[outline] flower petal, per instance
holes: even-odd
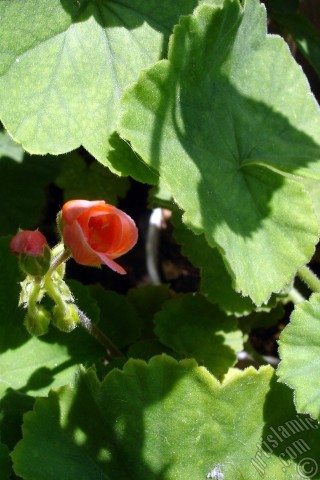
[[[99,257],[96,253],[90,246],[87,241],[79,224],[75,221],[72,225],[65,225],[63,231],[64,244],[71,250],[74,260],[78,263],[84,265],[90,265],[94,266],[99,265],[102,263]]]
[[[70,224],[77,219],[78,216],[85,210],[87,210],[97,205],[105,205],[105,201],[100,201],[74,200],[70,200],[63,205],[62,212],[62,217],[64,221],[68,224]]]
[[[124,268],[119,265],[119,264],[112,260],[109,256],[102,253],[97,252],[97,254],[100,258],[101,262],[99,263],[102,263],[106,265],[114,271],[118,273],[123,275],[127,273],[124,269]]]

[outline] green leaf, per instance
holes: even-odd
[[[0,444],[0,480],[8,480],[10,479],[11,467],[11,461],[9,455],[9,450],[7,446],[1,443]]]
[[[204,235],[196,235],[181,222],[181,215],[174,212],[172,216],[172,222],[174,226],[174,236],[179,244],[182,246],[182,253],[187,256],[196,267],[200,268],[201,278],[200,291],[213,303],[217,303],[222,310],[229,314],[242,315],[246,315],[257,308],[248,297],[244,297],[234,290],[232,283],[232,278],[228,272],[221,256],[217,249],[209,246]]]
[[[148,285],[148,286],[132,289],[129,290],[127,297],[129,301],[138,313],[142,321],[142,337],[147,338],[154,337],[154,332],[153,334],[154,326],[153,319],[155,314],[161,309],[164,302],[173,296],[168,285],[161,285],[157,286],[153,285]]]
[[[149,192],[148,199],[148,203],[151,208],[155,208],[160,207],[164,208],[173,209],[174,207],[173,199],[171,193],[163,181],[162,177],[159,177],[158,185],[154,186]]]
[[[79,155],[72,153],[67,156],[62,164],[60,173],[55,180],[56,185],[64,190],[63,197],[65,202],[71,199],[79,199],[84,198],[88,200],[93,200],[102,199],[111,204],[117,205],[119,198],[124,198],[130,185],[128,179],[119,177],[111,173],[109,169],[96,162],[87,165],[84,159]]]
[[[90,286],[90,292],[94,299],[96,300],[101,312],[100,317],[99,327],[111,340],[114,343],[120,348],[129,345],[135,341],[140,337],[141,327],[141,320],[137,312],[125,296],[99,286]]]
[[[123,104],[124,111],[119,130],[145,162],[158,171],[172,193],[175,200],[184,211],[184,223],[197,234],[204,233],[209,246],[218,246],[228,270],[234,278],[234,288],[260,305],[267,301],[272,292],[279,291],[292,280],[298,268],[310,259],[318,238],[318,227],[310,199],[302,186],[285,172],[320,178],[320,117],[318,107],[310,92],[305,78],[289,53],[287,46],[281,38],[266,35],[266,17],[264,9],[257,0],[247,0],[243,9],[237,0],[225,0],[223,8],[204,5],[198,8],[192,16],[182,17],[171,39],[168,60],[163,60],[141,73],[138,83],[125,94]]]
[[[73,295],[75,304],[88,316],[93,323],[98,323],[100,319],[100,309],[98,305],[97,301],[91,293],[90,288],[75,280],[68,280],[67,283],[70,288],[72,295]]]
[[[127,142],[120,138],[118,134],[115,132],[109,137],[110,150],[108,154],[108,158],[112,166],[117,172],[123,176],[131,175],[140,182],[155,185],[158,183],[159,178],[158,174],[145,164],[142,160],[132,149]]]
[[[289,31],[301,52],[306,57],[317,73],[320,77],[320,34],[310,21],[303,15],[296,13],[290,14],[287,13],[283,14],[276,14],[272,17],[287,31]]]
[[[0,235],[15,234],[19,228],[24,229],[34,229],[38,227],[40,219],[46,204],[46,186],[53,180],[57,173],[60,159],[53,161],[53,158],[48,156],[45,162],[42,157],[25,155],[21,163],[9,158],[0,156],[0,201],[1,205],[0,218]]]
[[[257,372],[252,368],[234,373],[221,385],[208,371],[189,360],[178,363],[169,356],[154,357],[148,364],[138,360],[129,360],[122,371],[113,370],[100,385],[93,371],[80,374],[76,388],[65,387],[36,402],[34,411],[24,416],[23,439],[13,451],[14,470],[25,480],[71,480],[99,480],[104,479],[131,480],[182,479],[186,480],[205,479],[218,463],[226,480],[256,480],[261,475],[269,479],[286,480],[297,475],[298,462],[306,456],[319,463],[320,457],[318,445],[320,437],[318,426],[307,417],[296,415],[290,389],[276,382],[272,367],[264,367]]]
[[[6,444],[11,451],[16,444],[22,437],[21,427],[23,415],[28,411],[32,410],[35,399],[32,397],[10,389],[9,388],[1,399],[0,404],[0,429],[2,442]]]
[[[166,353],[174,357],[172,350],[163,345],[159,340],[151,338],[147,339],[143,339],[131,345],[128,350],[128,358],[135,358],[144,360],[148,361],[154,356],[159,354]]]
[[[295,401],[298,412],[308,412],[314,418],[320,419],[319,367],[320,347],[320,294],[313,294],[309,301],[304,302],[297,304],[291,316],[290,323],[283,331],[280,337],[279,350],[281,361],[277,371],[280,381],[288,385],[295,390]]]
[[[157,0],[131,0],[100,2],[89,0],[79,2],[68,0],[51,0],[49,4],[46,0],[1,0],[0,5],[0,43],[3,47],[0,56],[0,118],[15,140],[23,144],[26,150],[41,154],[47,153],[58,154],[73,150],[81,144],[101,162],[112,166],[106,157],[109,148],[108,139],[115,129],[121,96],[124,88],[135,80],[140,70],[160,58],[165,51],[169,35],[180,14],[190,13],[197,4],[197,0],[177,0],[173,3],[169,0],[163,1],[160,9]],[[117,165],[112,168],[121,173],[121,166]],[[132,165],[133,175],[136,168]]]
[[[199,294],[186,294],[166,302],[159,313],[155,315],[154,320],[156,326],[155,332],[163,343],[173,349],[173,351],[184,357],[193,357],[201,364],[207,367],[215,376],[220,377],[237,361],[237,353],[243,349],[242,333],[237,327],[237,320],[233,317],[229,317]]]
[[[0,131],[0,161],[2,157],[6,157],[14,160],[19,163],[21,163],[24,155],[24,151],[22,147],[11,139],[11,138],[7,133]]]

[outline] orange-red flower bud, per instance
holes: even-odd
[[[121,274],[126,274],[125,270],[113,260],[128,252],[136,244],[138,236],[138,230],[133,220],[127,214],[113,206],[109,205],[102,201],[71,200],[65,204],[62,209],[62,235],[65,246],[69,248],[73,257],[78,264],[95,266],[105,264],[115,271]]]
[[[11,240],[10,245],[10,249],[15,255],[19,255],[20,253],[24,253],[28,255],[36,256],[42,254],[45,245],[47,245],[47,240],[41,232],[37,230],[35,231],[26,230],[17,233]]]

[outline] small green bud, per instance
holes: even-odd
[[[64,332],[70,332],[75,329],[79,320],[78,311],[77,307],[73,304],[65,304],[65,309],[63,312],[57,305],[53,307],[52,313],[53,315],[53,324],[60,330]]]
[[[50,265],[51,257],[51,251],[49,247],[45,245],[42,253],[34,256],[24,252],[20,253],[19,258],[19,264],[22,271],[28,275],[35,276],[42,276],[46,274],[49,269]]]
[[[24,323],[26,328],[30,335],[37,336],[44,335],[48,330],[49,325],[51,318],[51,314],[45,308],[38,304],[34,312],[28,312],[25,317]]]

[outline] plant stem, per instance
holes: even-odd
[[[317,292],[320,293],[320,280],[306,265],[298,270],[298,274],[300,278],[303,282],[307,284],[307,285],[313,292]]]
[[[58,253],[53,259],[52,261],[49,269],[45,276],[50,278],[51,276],[54,272],[59,266],[60,265],[68,260],[70,257],[71,256],[69,251],[65,249],[64,249]]]
[[[35,316],[37,311],[37,303],[39,295],[41,288],[38,282],[33,282],[31,290],[29,297],[28,306],[28,312],[33,316]]]
[[[124,355],[113,343],[97,326],[93,324],[89,318],[85,314],[85,313],[78,309],[79,320],[79,324],[89,332],[93,336],[94,336],[105,349],[109,360],[113,357],[124,357]]]
[[[306,301],[306,299],[297,289],[293,287],[288,294],[288,296],[292,302],[292,303],[296,304],[300,303],[304,301]]]

